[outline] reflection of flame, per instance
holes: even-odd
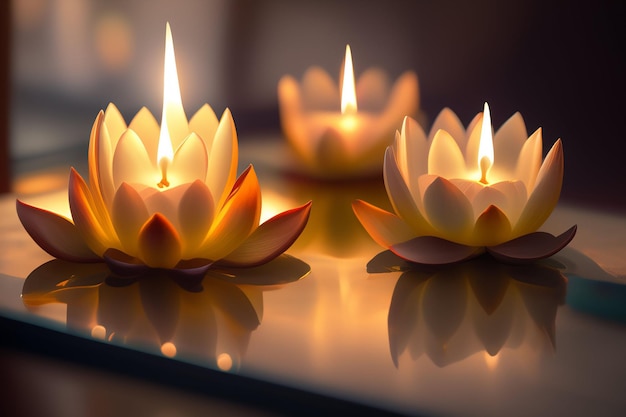
[[[495,367],[504,348],[518,349],[526,345],[534,351],[553,351],[555,346],[555,322],[557,306],[564,302],[566,279],[557,269],[536,265],[505,265],[484,257],[460,264],[437,268],[416,266],[402,274],[396,285],[392,299],[388,319],[390,348],[393,361],[397,365],[401,355],[407,351],[414,360],[425,353],[437,366],[445,366],[463,359],[477,352],[484,351],[488,367]]]
[[[59,260],[50,261],[33,271],[24,282],[22,298],[26,307],[50,303],[61,303],[67,305],[67,327],[79,333],[102,341],[150,349],[169,357],[180,357],[204,362],[211,361],[222,370],[236,369],[247,348],[250,336],[261,322],[263,306],[263,286],[255,285],[255,280],[266,280],[273,275],[277,285],[298,279],[310,271],[308,265],[285,255],[261,267],[232,272],[215,270],[203,278],[199,285],[186,290],[177,284],[177,277],[164,272],[154,271],[133,280],[119,278],[113,275],[104,264],[76,264]],[[227,356],[216,354],[228,351]]]

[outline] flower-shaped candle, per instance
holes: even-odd
[[[498,130],[493,140],[488,106],[485,102],[485,111],[474,118],[466,132],[456,115],[448,109],[443,110],[435,121],[428,137],[414,120],[406,118],[392,145],[386,150],[384,164],[384,180],[395,214],[385,211],[360,200],[353,202],[353,209],[364,227],[376,242],[409,261],[428,264],[450,263],[470,258],[487,251],[497,258],[510,261],[527,261],[550,256],[566,246],[575,234],[576,226],[557,237],[537,230],[549,216],[557,203],[562,185],[563,167],[562,141],[555,142],[542,164],[542,136],[540,128],[528,137],[522,116],[517,112]]]
[[[24,228],[42,248],[55,257],[72,261],[96,261],[104,259],[112,269],[121,273],[136,273],[147,268],[179,269],[192,273],[201,273],[215,263],[243,266],[257,265],[269,261],[287,249],[301,233],[308,219],[310,203],[277,215],[260,226],[261,191],[252,165],[236,179],[238,156],[237,135],[231,113],[227,108],[219,121],[211,108],[206,104],[188,121],[182,107],[171,33],[168,23],[166,30],[164,98],[161,128],[147,108],[142,108],[128,126],[114,104],[98,114],[92,129],[89,147],[89,182],[85,181],[75,169],[70,170],[69,197],[72,220],[17,200],[17,211]]]
[[[355,82],[350,47],[346,46],[341,93],[327,72],[318,67],[309,68],[305,73],[301,85],[289,75],[283,77],[278,84],[278,94],[282,127],[286,137],[302,164],[302,168],[307,175],[323,178],[368,176],[380,172],[383,150],[392,142],[394,133],[406,115],[416,116],[419,98],[417,75],[409,71],[401,75],[392,87],[385,72],[379,69],[370,68]]]

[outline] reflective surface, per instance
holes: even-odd
[[[559,206],[544,230],[557,233],[576,222],[580,230],[570,247],[549,260],[530,266],[502,265],[488,258],[440,268],[425,268],[407,264],[372,242],[352,215],[349,204],[356,197],[387,204],[382,182],[374,180],[363,183],[314,183],[268,167],[257,156],[271,152],[244,147],[240,160],[255,162],[263,192],[265,217],[295,203],[314,200],[310,223],[297,243],[277,263],[255,271],[218,271],[191,285],[161,273],[120,282],[103,265],[78,265],[49,259],[29,238],[16,220],[13,195],[0,202],[2,245],[0,265],[0,315],[130,350],[167,358],[174,363],[193,363],[208,369],[238,374],[405,414],[483,416],[518,415],[619,415],[626,406],[623,391],[626,381],[625,275],[626,219]],[[64,202],[65,191],[30,196],[32,202]],[[273,285],[258,286],[260,274]]]

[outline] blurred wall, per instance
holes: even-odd
[[[188,114],[207,101],[218,113],[230,106],[243,141],[261,129],[279,132],[276,85],[281,76],[288,73],[299,78],[309,65],[322,65],[332,74],[338,74],[346,42],[351,44],[356,74],[368,67],[381,66],[395,76],[405,70],[416,70],[420,81],[422,107],[430,122],[444,106],[452,108],[466,124],[488,100],[496,129],[517,110],[524,116],[529,133],[542,126],[545,152],[559,136],[564,142],[566,169],[563,199],[626,212],[626,165],[623,161],[625,73],[625,2],[601,0],[581,7],[570,2],[529,0],[420,1],[398,0],[379,1],[197,0],[166,1],[20,0],[14,14],[14,98],[16,111],[13,130],[15,156],[46,150],[64,141],[85,141],[97,110],[113,100],[128,118],[143,104],[158,114],[160,110],[164,21],[172,23],[183,98]],[[73,116],[76,121],[65,127],[53,125],[55,120],[70,120]],[[32,120],[44,120],[36,130]]]

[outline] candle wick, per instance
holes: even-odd
[[[480,178],[479,182],[483,184],[488,184],[487,175],[488,170],[491,168],[491,162],[487,156],[483,156],[480,161],[481,178]]]
[[[156,184],[160,188],[169,187],[170,183],[167,178],[167,174],[168,158],[164,157],[159,161],[159,165],[161,169],[162,178],[160,182]]]

